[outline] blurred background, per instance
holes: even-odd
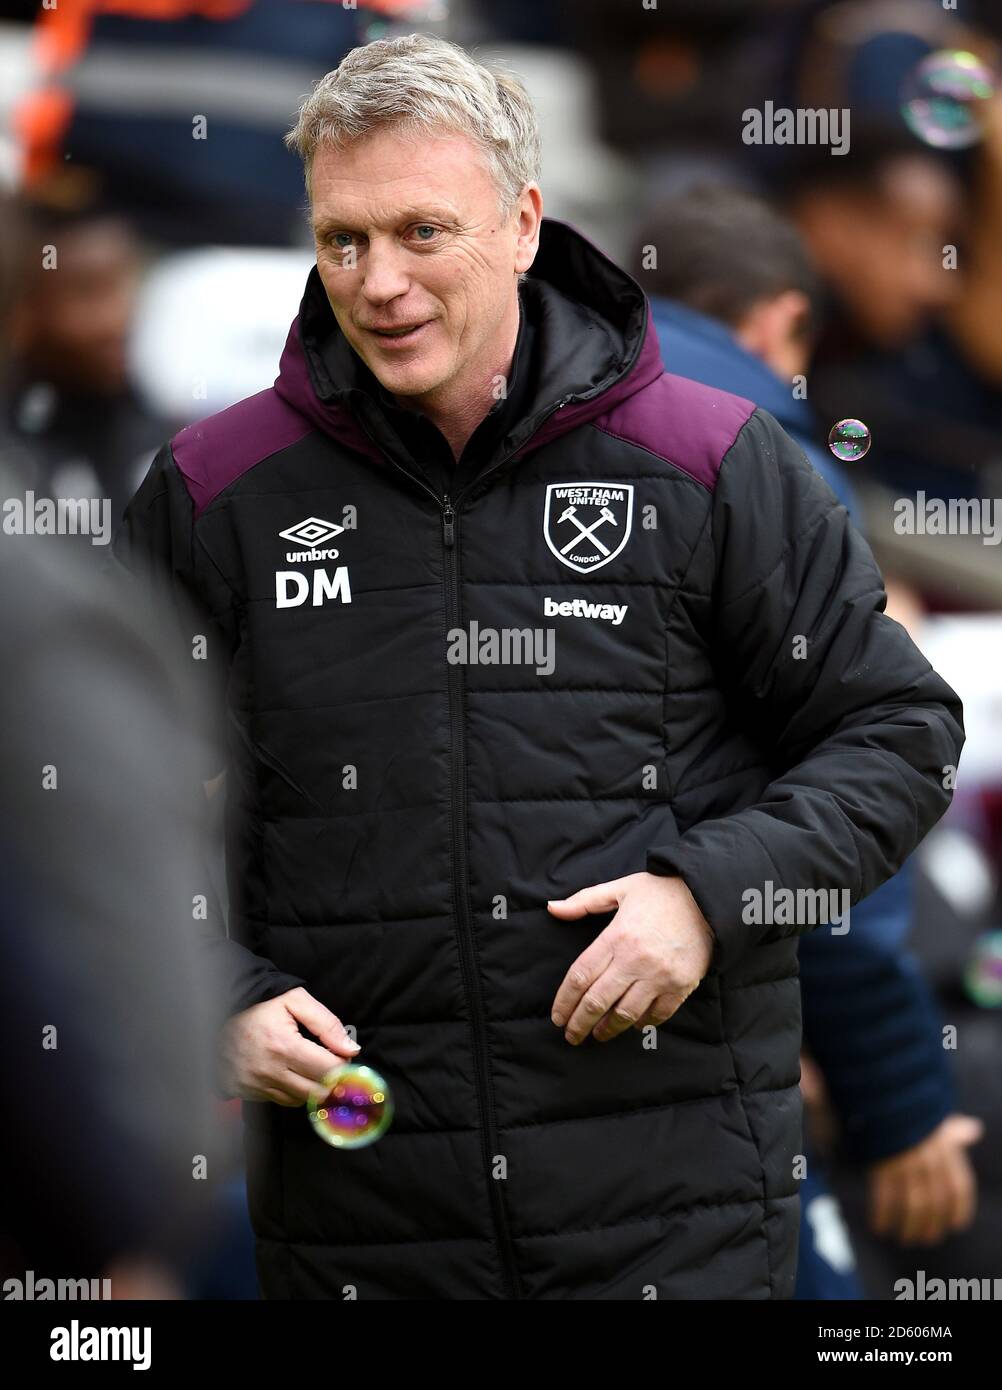
[[[667,369],[751,397],[778,416],[859,521],[886,575],[890,611],[964,700],[968,739],[951,810],[853,934],[803,951],[808,1150],[814,1183],[804,1187],[806,1296],[891,1299],[898,1277],[997,1277],[1002,1238],[1002,898],[1002,5],[987,0],[660,0],[216,0],[24,0],[0,5],[0,452],[18,487],[46,497],[107,499],[115,525],[161,443],[182,426],[270,385],[313,258],[299,162],[281,143],[303,96],[354,45],[418,29],[458,41],[523,76],[542,116],[544,212],[574,224],[635,276],[650,296]],[[240,1158],[239,1102],[214,1101],[212,1131],[221,1153],[185,1249],[159,1250],[139,1219],[94,1266],[153,1249],[168,1297],[256,1298]],[[977,1172],[978,1212],[968,1229],[916,1246],[875,1222],[873,1208],[909,1178],[894,1161],[963,1116],[982,1123],[951,1141]],[[87,1192],[69,1177],[37,1197],[68,1212]],[[78,536],[59,543],[75,549],[80,586],[103,552]],[[32,1257],[30,1238],[7,1232],[14,1266]],[[795,124],[802,111],[840,112],[836,126]]]

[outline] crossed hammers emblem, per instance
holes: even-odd
[[[560,554],[565,554],[586,539],[590,540],[604,556],[609,557],[612,553],[595,534],[599,527],[606,522],[618,526],[614,513],[607,507],[602,507],[598,519],[589,526],[583,525],[576,515],[577,509],[575,505],[569,505],[557,520],[557,525],[569,519],[577,529],[578,534],[560,549]]]

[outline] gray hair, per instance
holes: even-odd
[[[498,191],[498,205],[503,217],[511,214],[526,183],[539,181],[541,156],[538,123],[530,97],[519,78],[476,61],[459,46],[440,38],[417,33],[373,42],[350,50],[338,67],[319,80],[300,108],[297,123],[284,139],[288,147],[298,152],[304,163],[307,191],[311,194],[312,159],[320,144],[341,148],[380,127],[393,126],[408,131],[449,130],[469,136],[481,149]]]

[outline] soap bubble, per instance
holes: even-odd
[[[359,1148],[375,1142],[388,1128],[393,1116],[393,1104],[389,1088],[383,1078],[371,1068],[346,1062],[330,1070],[311,1092],[308,1102],[308,1117],[315,1134],[326,1143],[338,1148]]]
[[[988,99],[994,94],[994,75],[973,53],[959,50],[944,50],[928,55],[903,81],[900,94],[902,114],[911,131],[928,145],[939,148],[960,149],[976,144],[983,134],[982,121]]]
[[[1002,1008],[1002,930],[984,932],[975,942],[965,968],[964,983],[969,997],[981,1007]]]
[[[828,446],[834,456],[844,462],[854,462],[865,456],[869,449],[872,441],[869,429],[864,422],[849,417],[838,422],[832,428],[828,437]]]

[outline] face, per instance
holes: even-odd
[[[499,351],[517,329],[517,275],[531,266],[538,242],[541,201],[537,186],[530,183],[507,222],[500,217],[496,189],[479,148],[466,136],[450,132],[411,135],[385,127],[339,151],[324,145],[315,152],[312,168],[312,216],[318,270],[341,331],[384,387],[394,395],[415,398],[414,404],[447,402],[470,390],[481,390],[489,377],[509,364],[498,360]]]
[[[889,349],[901,346],[920,331],[932,315],[949,305],[957,283],[954,275],[943,267],[943,246],[956,243],[961,210],[960,195],[951,175],[934,161],[922,156],[907,156],[887,165],[877,189],[854,200],[842,190],[811,194],[801,205],[798,219],[819,269],[851,312],[856,325],[875,345]]]
[[[82,224],[55,236],[59,267],[39,272],[34,287],[16,311],[14,336],[17,348],[34,371],[54,382],[78,390],[110,395],[122,389],[126,381],[127,345],[139,274],[139,256],[127,227],[112,220]]]

